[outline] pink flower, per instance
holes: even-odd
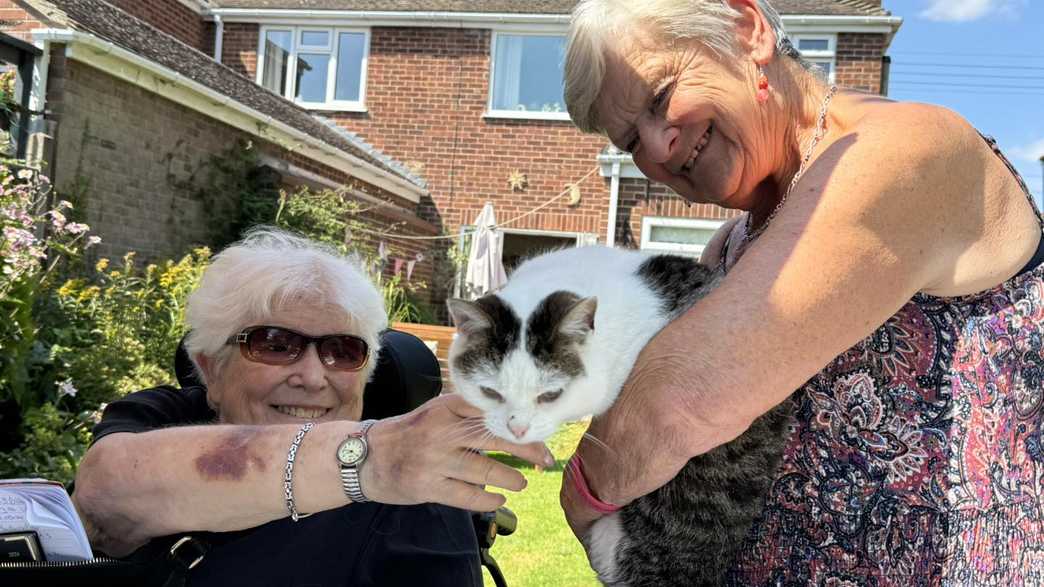
[[[65,225],[65,230],[70,234],[77,235],[85,232],[89,230],[89,226],[85,224],[79,223],[69,223]]]
[[[59,232],[63,230],[66,226],[67,219],[62,213],[56,209],[47,213],[51,216],[53,227]]]
[[[33,245],[36,241],[35,236],[30,232],[24,229],[9,226],[3,228],[4,238],[9,242],[12,249],[17,250],[23,249]]]
[[[102,239],[98,236],[91,235],[87,238],[86,247],[90,247],[96,245],[100,243]]]

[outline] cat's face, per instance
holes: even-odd
[[[514,442],[523,443],[546,440],[563,423],[591,413],[599,399],[583,395],[577,385],[587,376],[584,355],[588,338],[593,332],[597,300],[592,297],[583,299],[569,292],[560,291],[548,295],[524,321],[496,295],[489,295],[472,302],[451,299],[447,304],[459,332],[450,349],[450,369],[455,388],[473,405],[484,411],[486,427],[495,435]]]

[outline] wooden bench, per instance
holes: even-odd
[[[456,332],[454,327],[441,326],[422,324],[396,322],[391,325],[393,329],[413,334],[426,343],[436,356],[439,362],[443,380],[444,390],[453,391],[449,376],[448,355],[449,349]]]

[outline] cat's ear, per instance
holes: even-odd
[[[447,300],[447,306],[453,322],[459,333],[466,335],[474,333],[480,330],[488,329],[491,325],[491,320],[489,316],[477,303],[464,300],[451,298]]]
[[[593,296],[578,300],[566,313],[559,324],[558,329],[561,333],[571,337],[576,337],[583,338],[594,330],[594,321],[597,308],[597,297]]]

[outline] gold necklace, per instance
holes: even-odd
[[[777,215],[787,200],[790,194],[803,174],[815,147],[824,135],[827,112],[832,98],[838,89],[836,85],[831,85],[825,97],[820,110],[815,134],[812,138],[796,173],[793,177],[787,189],[778,203],[765,221],[757,229],[752,231],[753,214],[749,212],[746,220],[745,233],[742,244],[748,244],[760,235]]]

